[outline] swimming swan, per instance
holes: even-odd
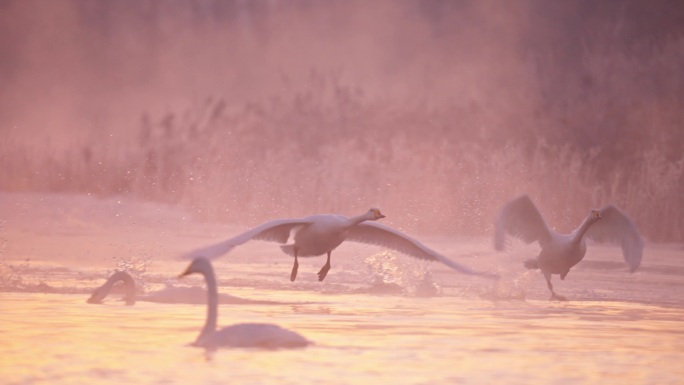
[[[137,301],[160,303],[187,304],[202,304],[206,303],[206,295],[205,290],[201,287],[178,287],[170,286],[155,292],[144,295],[136,295],[136,287],[134,279],[126,271],[117,271],[110,276],[106,283],[95,289],[87,301],[87,303],[94,304],[101,304],[104,299],[108,296],[113,286],[119,281],[123,282],[124,300],[126,301],[126,305],[132,305]],[[245,299],[225,294],[219,294],[219,303],[224,304],[288,304],[284,302]]]
[[[588,216],[579,227],[569,234],[561,234],[550,229],[529,196],[524,195],[510,201],[502,207],[495,224],[494,246],[498,250],[504,250],[506,232],[528,243],[537,241],[541,247],[540,255],[535,259],[531,259],[524,262],[525,267],[529,269],[540,269],[546,279],[548,288],[551,292],[551,300],[566,300],[566,298],[555,293],[551,281],[551,274],[559,274],[563,281],[570,269],[582,260],[586,252],[585,236],[598,241],[608,241],[620,244],[622,248],[624,259],[630,268],[630,272],[634,272],[640,265],[644,243],[637,228],[628,216],[617,207],[610,204],[598,210],[592,210]]]
[[[214,348],[222,346],[229,347],[251,347],[275,349],[280,348],[298,348],[307,346],[312,343],[297,333],[272,324],[250,323],[235,324],[216,331],[217,315],[217,284],[211,263],[206,258],[196,258],[178,278],[194,273],[198,273],[204,276],[207,287],[208,303],[207,318],[205,324],[193,345],[208,348]]]
[[[493,274],[477,272],[469,268],[456,263],[428,248],[416,240],[390,227],[371,222],[386,217],[376,208],[372,208],[364,214],[350,218],[341,215],[327,214],[314,215],[300,219],[282,219],[272,220],[225,241],[186,253],[181,257],[187,259],[200,256],[212,259],[227,253],[235,247],[253,239],[284,243],[288,241],[291,232],[295,231],[293,244],[281,245],[283,252],[294,257],[294,263],[291,274],[290,280],[295,281],[298,269],[298,257],[308,257],[319,256],[327,253],[327,261],[318,273],[318,281],[323,281],[331,267],[330,260],[331,252],[346,240],[383,246],[411,256],[426,260],[439,261],[453,269],[464,273],[485,276],[493,278]]]

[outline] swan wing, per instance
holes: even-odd
[[[644,242],[637,227],[629,217],[621,210],[618,207],[611,204],[600,209],[602,218],[590,226],[585,235],[591,239],[600,242],[608,242],[615,243],[621,246],[626,263],[630,266],[630,271],[634,272],[640,265],[642,257]]]
[[[382,246],[416,258],[432,261],[438,261],[443,263],[453,269],[467,274],[487,276],[493,278],[496,276],[489,273],[478,272],[467,267],[452,261],[444,256],[432,250],[413,238],[398,231],[390,227],[374,222],[364,222],[350,228],[346,240],[351,241]]]
[[[313,223],[308,219],[279,219],[267,222],[227,240],[211,245],[193,250],[182,255],[181,259],[192,259],[201,256],[210,259],[216,258],[228,252],[233,248],[250,240],[261,240],[282,243],[286,243],[288,240],[292,231],[298,228]]]
[[[527,195],[523,195],[510,201],[501,208],[495,223],[495,230],[494,245],[496,250],[503,250],[505,245],[505,235],[507,233],[524,241],[530,243],[537,241],[541,244],[548,243],[551,239],[551,232],[538,209]]]

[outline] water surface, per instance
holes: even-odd
[[[553,277],[558,292],[569,297],[570,302],[550,302],[542,275],[524,270],[521,263],[535,248],[521,245],[506,253],[492,253],[489,240],[425,236],[424,242],[463,264],[499,272],[504,278],[498,283],[454,273],[443,266],[421,262],[367,246],[343,245],[333,256],[333,267],[324,283],[317,282],[316,275],[325,258],[302,259],[297,283],[288,282],[292,258],[282,255],[275,244],[254,242],[215,262],[221,294],[234,296],[219,307],[219,326],[242,322],[270,322],[295,330],[316,343],[309,348],[293,350],[220,349],[212,352],[189,346],[203,324],[206,310],[204,304],[138,302],[126,307],[114,294],[102,305],[85,304],[90,290],[102,283],[113,269],[124,266],[136,276],[142,293],[151,294],[172,287],[203,286],[200,278],[175,279],[188,262],[173,259],[176,253],[234,234],[241,227],[203,224],[185,227],[169,213],[126,208],[119,213],[136,212],[135,224],[118,222],[118,216],[89,217],[78,213],[101,213],[107,209],[76,197],[81,206],[65,223],[61,213],[50,220],[50,203],[31,220],[12,216],[14,206],[0,205],[3,211],[0,307],[0,382],[4,384],[105,384],[109,383],[172,384],[478,384],[495,383],[518,384],[681,384],[684,378],[684,343],[683,252],[680,245],[647,245],[642,269],[630,275],[621,260],[619,248],[591,244],[587,257],[563,282]],[[114,200],[97,205],[121,205]]]

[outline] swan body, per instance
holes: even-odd
[[[193,345],[206,348],[229,347],[238,347],[243,348],[247,347],[273,349],[282,348],[302,348],[312,343],[297,333],[272,324],[254,323],[241,323],[216,330],[218,301],[217,300],[217,286],[213,268],[209,260],[202,258],[196,258],[180,276],[181,277],[198,272],[204,276],[207,287],[208,304],[207,309],[207,318],[204,326]]]
[[[178,287],[170,286],[158,291],[145,295],[137,295],[135,282],[128,272],[122,271],[117,271],[110,276],[105,284],[95,289],[87,301],[87,303],[94,304],[101,304],[108,295],[115,284],[120,281],[124,284],[122,286],[124,293],[123,301],[124,299],[127,305],[132,305],[137,301],[160,303],[187,304],[202,304],[206,303],[206,291],[201,287]],[[224,294],[218,294],[218,300],[220,304],[281,304],[283,302],[265,301],[246,299]]]
[[[563,281],[571,268],[580,262],[586,254],[586,245],[585,238],[591,238],[597,241],[607,241],[620,244],[622,248],[624,259],[630,268],[630,272],[634,272],[639,266],[641,262],[643,249],[643,240],[636,226],[627,215],[617,207],[610,204],[600,209],[591,211],[586,219],[571,234],[561,234],[549,228],[537,208],[526,194],[510,201],[502,207],[496,220],[495,229],[494,245],[497,250],[503,250],[505,245],[505,237],[507,233],[529,243],[538,242],[541,248],[539,256],[535,259],[528,260],[524,262],[525,267],[532,269],[540,269],[546,279],[548,288],[551,292],[551,299],[566,300],[561,296],[556,294],[551,283],[551,274],[558,274]]]
[[[327,261],[318,273],[318,281],[323,281],[331,267],[330,262],[331,252],[345,241],[351,241],[382,246],[421,259],[441,262],[453,269],[465,273],[493,277],[493,274],[477,272],[467,267],[454,262],[425,246],[415,239],[390,227],[373,222],[385,217],[379,209],[371,208],[368,212],[351,218],[340,215],[328,214],[318,214],[299,219],[282,219],[272,220],[225,241],[186,253],[182,257],[187,259],[200,256],[212,259],[227,253],[235,247],[251,240],[261,240],[286,243],[290,237],[291,232],[295,232],[292,244],[281,245],[282,252],[295,257],[290,279],[295,281],[298,268],[298,257],[311,257],[327,254]]]

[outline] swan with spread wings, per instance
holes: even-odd
[[[318,281],[323,281],[331,267],[331,252],[345,241],[351,241],[382,246],[416,258],[441,262],[453,269],[463,273],[495,278],[494,274],[479,272],[459,264],[432,250],[416,240],[390,227],[373,222],[385,217],[378,208],[372,208],[365,213],[352,217],[330,214],[318,214],[299,219],[282,219],[272,220],[225,241],[186,253],[181,257],[186,259],[201,257],[212,259],[227,253],[235,247],[251,240],[263,240],[285,244],[293,231],[293,244],[280,245],[283,252],[294,257],[294,262],[290,278],[291,282],[296,279],[298,268],[298,258],[319,256],[327,253],[327,261],[318,273]]]
[[[563,281],[571,269],[584,258],[586,251],[585,237],[598,241],[618,243],[621,247],[624,259],[633,273],[641,264],[644,242],[636,226],[628,216],[616,206],[611,204],[591,211],[585,220],[570,234],[561,234],[551,229],[546,223],[538,209],[526,194],[507,202],[501,209],[495,223],[494,247],[498,250],[504,250],[506,233],[529,243],[538,242],[541,248],[539,257],[523,262],[528,269],[539,269],[544,275],[553,300],[567,300],[562,296],[556,294],[551,283],[551,274],[558,274]]]

